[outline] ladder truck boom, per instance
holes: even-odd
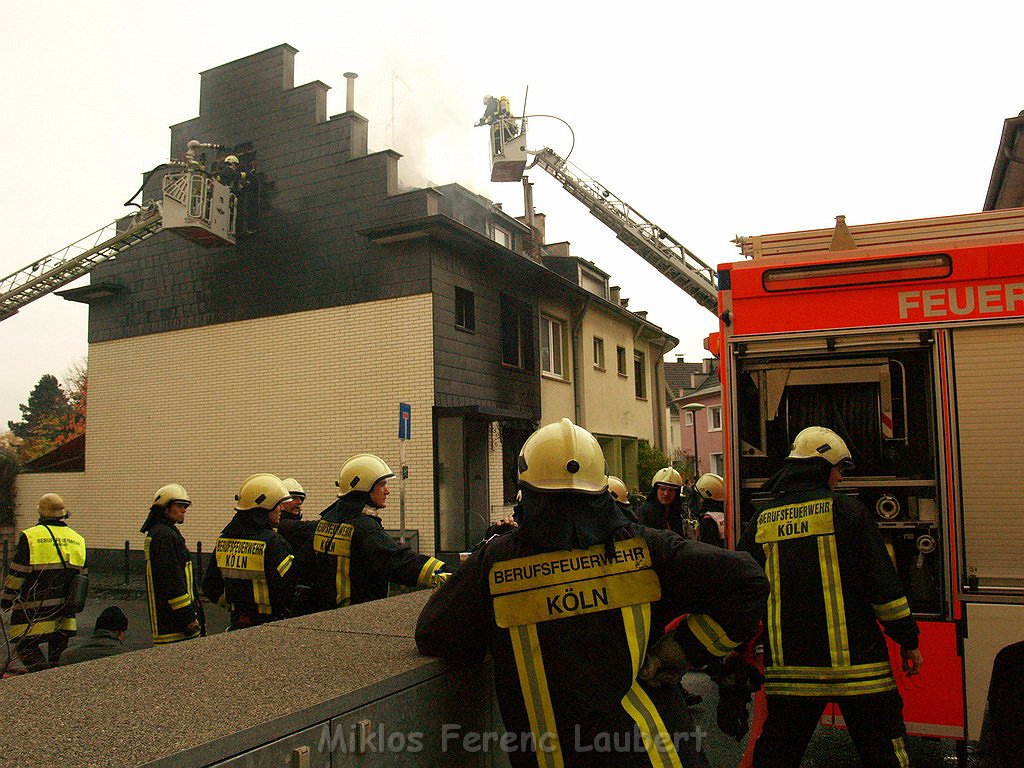
[[[135,215],[127,229],[118,232],[118,221],[114,221],[86,236],[0,280],[0,321],[15,314],[23,306],[83,276],[100,264],[116,256],[130,247],[151,237],[160,230],[162,222],[159,210],[152,208]]]
[[[576,168],[571,169],[567,160],[548,147],[534,153],[527,149],[527,119],[514,117],[495,101],[477,125],[489,125],[491,135],[491,180],[495,182],[522,181],[530,154],[534,156],[533,165],[539,166],[553,177],[573,196],[585,205],[595,217],[611,229],[619,239],[705,308],[717,316],[718,302],[716,271],[669,234],[601,184]]]
[[[700,259],[682,244],[600,183],[582,173],[573,172],[568,161],[549,148],[544,148],[536,154],[535,163],[557,180],[569,193],[584,204],[596,218],[613,230],[618,238],[706,309],[717,315],[718,301],[715,270]]]
[[[22,307],[89,273],[97,266],[120,255],[135,245],[149,239],[163,229],[170,230],[205,247],[235,245],[236,198],[229,189],[204,171],[180,170],[164,175],[162,183],[162,200],[144,204],[141,210],[128,219],[116,220],[63,248],[32,263],[0,280],[0,321],[11,317]]]

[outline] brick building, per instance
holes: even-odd
[[[640,438],[664,447],[665,390],[659,361],[677,341],[584,280],[543,265],[547,250],[524,252],[538,235],[487,200],[455,184],[414,190],[400,186],[397,152],[367,150],[367,120],[353,109],[328,117],[325,83],[293,85],[295,48],[282,45],[201,73],[199,116],[171,127],[171,157],[181,157],[189,139],[226,145],[224,151],[208,150],[208,165],[230,152],[239,155],[257,194],[237,246],[206,249],[164,232],[93,271],[90,286],[65,292],[65,298],[89,303],[89,420],[83,472],[23,474],[19,479],[18,525],[34,520],[34,500],[45,491],[60,491],[73,511],[72,523],[95,549],[140,548],[139,528],[154,489],[170,481],[184,483],[194,502],[182,531],[191,544],[201,540],[207,552],[231,514],[233,495],[244,478],[259,470],[297,478],[307,490],[306,514],[313,517],[333,500],[338,469],[355,452],[376,452],[397,469],[399,463],[398,404],[412,407],[412,437],[404,445],[406,524],[421,552],[448,554],[467,549],[514,495],[509,463],[534,425],[568,415],[598,431],[612,467],[623,473]],[[582,370],[597,326],[630,365],[609,377]],[[399,493],[383,513],[385,528],[399,528]],[[146,186],[150,197],[158,195],[158,174]]]

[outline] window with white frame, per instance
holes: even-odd
[[[542,371],[565,379],[564,362],[564,346],[565,323],[558,319],[545,315],[541,315],[541,355]]]
[[[594,368],[604,371],[605,369],[605,357],[604,342],[603,338],[594,336],[593,339],[593,362]]]
[[[512,233],[508,230],[496,225],[493,228],[493,237],[494,241],[507,248],[511,248],[512,242]]]
[[[722,431],[722,410],[721,406],[710,406],[707,408],[708,418],[708,431]]]
[[[646,362],[644,352],[634,350],[634,385],[636,398],[641,399],[646,399],[647,394],[646,383]]]
[[[626,361],[626,349],[621,346],[616,346],[617,373],[621,376],[627,376]]]
[[[724,453],[710,453],[710,460],[711,472],[724,477]]]

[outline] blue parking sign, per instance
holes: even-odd
[[[407,440],[411,438],[411,405],[399,402],[399,423],[398,436],[400,440]]]

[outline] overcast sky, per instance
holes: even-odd
[[[356,109],[370,120],[370,151],[393,148],[404,155],[399,171],[405,185],[459,183],[502,204],[513,216],[523,213],[520,185],[490,183],[485,129],[474,129],[484,94],[508,95],[517,113],[529,86],[528,113],[557,115],[575,130],[571,160],[712,265],[738,258],[733,236],[827,227],[841,213],[852,224],[980,211],[1004,120],[1024,109],[1019,46],[1024,3],[1016,2],[703,3],[638,0],[606,7],[588,2],[329,2],[174,4],[51,0],[4,5],[0,138],[7,159],[0,191],[1,277],[114,221],[148,169],[169,157],[170,125],[198,115],[199,72],[285,42],[297,48],[295,84],[318,80],[329,84],[328,115],[345,111],[345,71],[357,71]],[[548,242],[569,240],[573,251],[609,272],[631,305],[682,341],[677,351],[697,360],[714,318],[629,250],[541,170],[533,170],[535,208],[547,215]],[[86,354],[87,308],[50,295],[0,323],[0,427],[21,416],[18,407],[44,372],[62,375]],[[571,133],[555,119],[530,121],[531,149],[550,146],[563,156],[571,150]]]

